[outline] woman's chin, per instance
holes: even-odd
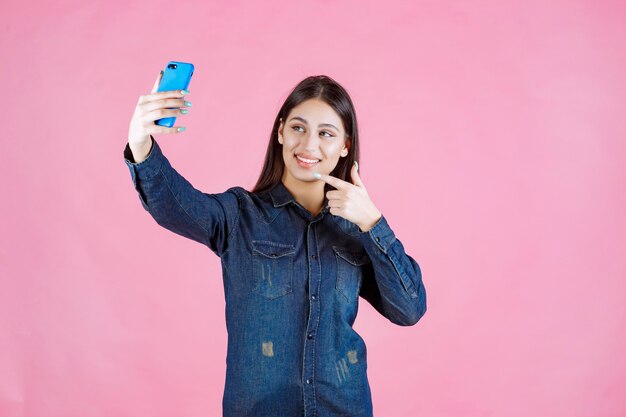
[[[314,177],[313,178],[313,173],[319,171],[307,171],[303,172],[299,171],[297,172],[291,172],[291,176],[294,180],[302,182],[310,183],[311,182],[320,181]]]

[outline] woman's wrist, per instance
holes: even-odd
[[[129,147],[133,155],[135,163],[140,163],[144,161],[148,156],[152,148],[153,141],[151,136],[149,141],[139,144],[131,144],[129,141]]]
[[[372,217],[372,219],[362,224],[359,224],[359,227],[362,232],[367,232],[376,225],[381,218],[382,218],[382,214],[379,212]]]

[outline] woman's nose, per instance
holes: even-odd
[[[316,132],[313,131],[307,135],[306,136],[304,140],[305,142],[305,149],[313,150],[317,149],[319,140],[319,138]]]

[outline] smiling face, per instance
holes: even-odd
[[[283,146],[283,156],[285,167],[282,179],[284,183],[294,185],[302,181],[306,182],[319,181],[312,176],[313,171],[329,175],[334,169],[340,158],[348,155],[349,142],[345,142],[345,131],[340,116],[324,101],[315,98],[304,101],[292,109],[286,119],[281,121],[278,131],[278,140]]]

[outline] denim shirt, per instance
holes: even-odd
[[[221,260],[226,304],[225,314],[228,337],[225,386],[223,396],[223,417],[290,417],[373,416],[373,409],[367,371],[367,353],[364,341],[353,328],[360,296],[391,322],[403,326],[413,326],[426,312],[426,296],[419,264],[408,255],[383,216],[368,232],[362,232],[356,224],[330,213],[327,204],[316,217],[297,202],[281,181],[270,190],[256,194],[236,186],[221,193],[209,194],[196,189],[170,165],[154,138],[148,158],[135,164],[128,143],[123,153],[142,206],[159,225],[175,233],[208,246]]]

